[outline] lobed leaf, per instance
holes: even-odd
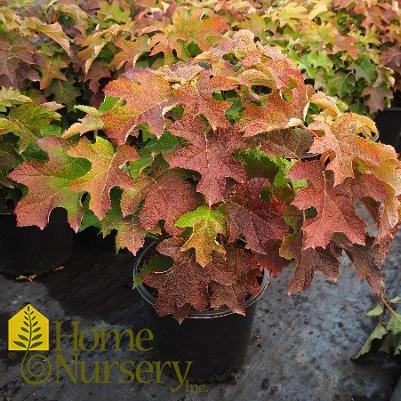
[[[217,240],[217,235],[219,234],[226,235],[226,218],[221,207],[219,209],[213,210],[206,206],[200,206],[195,210],[182,215],[175,223],[176,226],[183,228],[188,227],[192,228],[192,232],[189,238],[180,249],[183,251],[189,250],[192,248],[195,250],[196,260],[202,267],[206,267],[212,260],[213,252],[225,254],[226,252],[224,248]]]
[[[81,200],[82,192],[76,192],[71,190],[70,183],[87,172],[89,168],[88,164],[83,160],[69,157],[67,144],[61,139],[52,137],[38,139],[38,144],[49,155],[49,161],[44,163],[32,162],[25,163],[13,170],[8,176],[15,181],[28,187],[28,193],[23,199],[19,201],[15,209],[18,226],[25,226],[36,225],[42,229],[47,225],[51,211],[57,207],[62,207],[66,209],[70,226],[77,232],[81,221],[83,212],[81,204]]]
[[[81,193],[88,192],[91,196],[89,204],[90,208],[99,219],[102,219],[111,206],[110,194],[110,190],[115,187],[119,187],[123,189],[132,187],[132,180],[121,168],[129,161],[138,159],[135,149],[127,145],[122,145],[115,150],[113,146],[106,140],[100,137],[96,137],[96,142],[92,144],[87,138],[81,138],[77,145],[70,148],[67,153],[69,156],[87,159],[91,164],[91,170],[82,176],[73,180],[69,184],[69,188],[76,193]]]

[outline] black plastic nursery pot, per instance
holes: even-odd
[[[146,307],[147,328],[152,331],[154,338],[152,342],[153,349],[152,354],[153,359],[162,363],[175,361],[179,362],[181,372],[185,373],[187,367],[190,366],[186,379],[191,383],[207,383],[226,380],[229,373],[241,367],[245,359],[250,339],[257,301],[261,298],[268,285],[268,276],[266,271],[261,282],[261,292],[256,296],[250,297],[246,304],[246,316],[233,313],[229,308],[223,308],[201,312],[195,311],[190,312],[186,319],[180,324],[170,316],[159,317],[153,307],[156,302],[155,298],[145,285],[138,286],[138,291],[145,301]],[[150,244],[139,253],[134,266],[134,275],[140,269],[143,259],[153,248],[155,244]],[[168,368],[163,370],[176,378],[176,370]],[[187,362],[193,362],[189,366]]]
[[[392,107],[379,112],[375,118],[375,121],[379,131],[380,137],[380,142],[391,145],[395,148],[397,152],[401,152],[401,107]]]
[[[73,233],[67,221],[65,209],[55,209],[51,214],[49,224],[42,230],[36,226],[22,227],[17,227],[15,214],[11,211],[4,212],[0,212],[0,273],[12,276],[24,274],[38,274],[50,271],[62,265],[71,256],[73,241]]]

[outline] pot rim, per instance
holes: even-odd
[[[10,209],[0,209],[0,216],[7,215],[15,215],[14,210]]]
[[[224,308],[213,309],[202,311],[191,310],[185,319],[206,319],[223,317],[235,314],[232,310],[227,307],[222,307]],[[265,292],[270,282],[268,277],[268,273],[266,269],[263,269],[263,277],[260,286],[260,291],[258,295],[253,295],[245,302],[245,308],[248,308],[259,300]],[[133,271],[134,276],[138,271],[143,259],[146,255],[159,241],[153,238],[150,242],[143,247],[138,253],[134,262]],[[156,299],[146,288],[143,284],[136,287],[142,298],[153,307],[156,303]]]

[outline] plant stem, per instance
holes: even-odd
[[[381,300],[386,308],[394,315],[397,315],[397,313],[385,298],[384,296],[381,296]]]

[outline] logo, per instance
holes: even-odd
[[[32,385],[40,385],[44,383],[53,375],[55,384],[60,384],[65,380],[70,380],[73,384],[82,383],[110,384],[114,382],[121,384],[128,384],[136,381],[143,384],[154,383],[163,385],[162,370],[169,370],[176,376],[178,383],[174,386],[170,386],[170,391],[175,392],[182,388],[187,392],[207,392],[205,385],[192,384],[186,379],[193,361],[159,361],[143,359],[144,355],[153,349],[152,343],[154,336],[151,330],[144,328],[135,332],[130,327],[123,330],[85,327],[81,329],[79,321],[70,322],[73,330],[65,332],[61,321],[52,322],[52,332],[54,340],[54,346],[50,355],[43,355],[41,351],[49,351],[50,325],[48,319],[31,305],[28,304],[8,320],[8,342],[9,358],[14,359],[16,355],[15,351],[23,351],[24,355],[20,367],[21,377],[28,383]],[[101,361],[82,358],[83,353],[95,351],[115,351],[116,360],[105,359]],[[124,355],[132,355],[132,352],[141,352],[142,356],[138,355],[139,360],[125,360]],[[63,355],[68,352],[68,359]]]
[[[32,306],[28,304],[11,318],[8,322],[8,349],[11,351],[28,351],[33,350],[38,351],[49,350],[49,320]]]

